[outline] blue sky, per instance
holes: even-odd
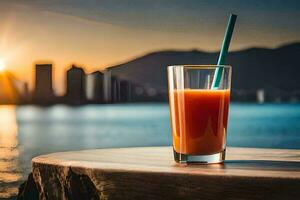
[[[11,0],[8,2],[15,2],[21,5],[25,5],[35,7],[53,12],[61,13],[84,18],[91,20],[129,27],[135,28],[152,29],[169,29],[178,31],[182,31],[182,28],[192,28],[197,29],[196,25],[199,23],[214,24],[222,23],[224,18],[231,12],[239,14],[243,26],[256,27],[266,27],[273,29],[286,28],[286,31],[295,31],[296,27],[299,31],[300,15],[299,9],[300,7],[300,1],[296,0],[254,0],[250,1],[234,0],[184,0],[186,1],[178,0],[111,0],[106,1],[96,0]]]

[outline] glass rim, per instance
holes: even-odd
[[[168,69],[177,68],[181,68],[196,69],[215,69],[219,67],[222,67],[227,69],[231,69],[233,67],[229,65],[187,65],[183,64],[185,65],[173,65],[167,66]]]

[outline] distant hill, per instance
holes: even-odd
[[[281,91],[285,92],[290,91],[300,91],[300,43],[293,43],[273,49],[261,48],[251,48],[238,51],[230,52],[227,58],[226,63],[233,66],[233,73],[232,88],[237,91],[241,90],[254,91],[261,88],[266,90],[275,91]],[[122,79],[126,79],[146,86],[161,90],[167,90],[167,81],[166,68],[168,65],[181,64],[215,64],[217,61],[219,52],[210,53],[196,50],[192,50],[190,51],[163,51],[151,53],[125,63],[107,68],[112,72],[112,74]]]

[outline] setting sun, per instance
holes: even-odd
[[[0,58],[0,71],[3,71],[5,68],[5,63],[4,59]]]

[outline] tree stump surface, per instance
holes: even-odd
[[[300,198],[300,150],[244,148],[228,147],[226,154],[226,160],[224,164],[199,165],[182,165],[174,163],[172,147],[142,147],[139,148],[99,149],[56,153],[35,157],[32,161],[32,168],[33,177],[40,199],[76,199],[80,200],[91,199],[296,199]]]

